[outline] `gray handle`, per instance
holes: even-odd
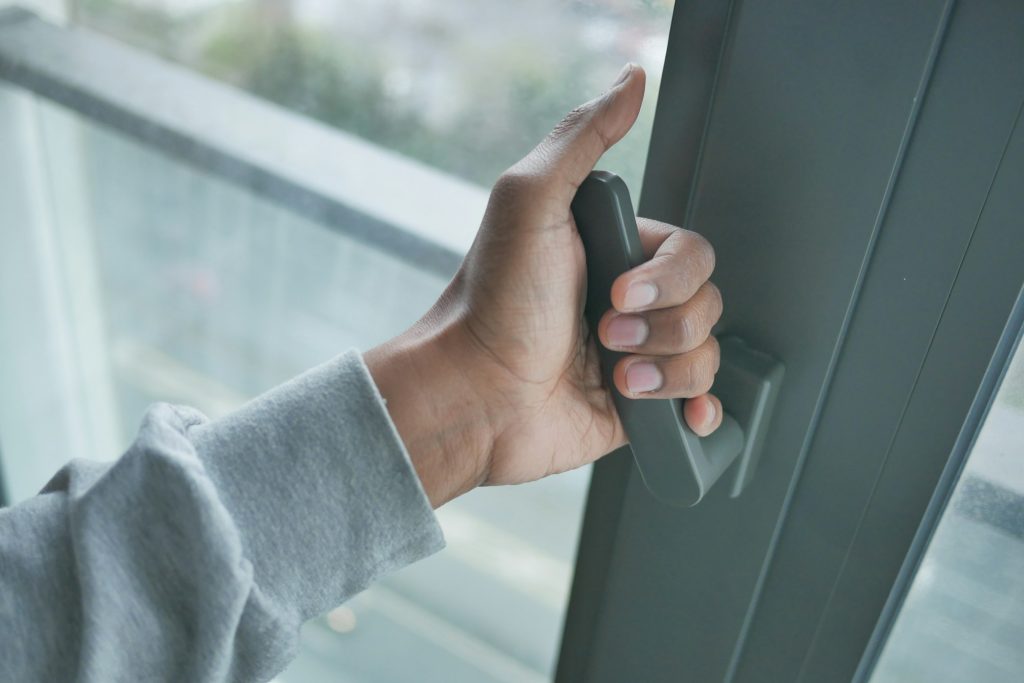
[[[616,174],[596,170],[580,185],[571,208],[586,253],[588,282],[585,315],[598,347],[605,384],[609,387],[641,475],[648,489],[660,500],[675,505],[692,505],[698,502],[730,466],[739,459],[730,493],[738,495],[751,479],[782,376],[782,366],[764,354],[753,351],[736,338],[721,339],[722,363],[713,388],[726,409],[721,427],[709,437],[700,438],[684,423],[681,400],[624,398],[614,387],[611,374],[618,359],[626,354],[606,349],[597,339],[597,322],[610,307],[610,286],[620,274],[645,262],[627,186]]]

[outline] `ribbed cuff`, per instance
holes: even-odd
[[[303,619],[315,616],[343,602],[381,576],[435,552],[444,546],[444,538],[405,448],[361,356],[352,350],[262,395],[226,417],[188,430],[198,453],[241,534],[244,554],[254,567],[255,581],[265,596],[285,607],[294,605]]]

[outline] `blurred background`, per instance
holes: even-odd
[[[646,67],[651,85],[636,131],[607,155],[606,164],[639,189],[673,5],[669,0],[523,1],[338,0],[78,0],[73,4],[75,20],[321,121],[486,187],[512,162],[529,150],[569,109],[599,94],[628,60]]]
[[[9,503],[32,496],[68,458],[113,459],[129,445],[146,406],[157,400],[193,405],[214,418],[308,367],[351,347],[366,349],[403,330],[426,310],[447,282],[447,273],[347,236],[343,226],[329,225],[120,134],[60,106],[1,85],[0,110],[12,152],[0,161],[0,181],[7,187],[0,295],[5,333],[0,336],[0,440]],[[656,0],[547,1],[311,0],[80,0],[60,5],[65,21],[126,43],[335,129],[337,136],[361,143],[348,163],[355,174],[384,160],[393,168],[414,168],[436,191],[452,193],[456,219],[429,229],[455,252],[468,247],[494,179],[542,138],[568,110],[603,91],[626,61],[640,62],[649,72],[646,104],[634,130],[601,164],[624,176],[638,198],[673,3]],[[527,486],[477,490],[439,512],[449,549],[391,577],[303,629],[302,653],[280,682],[549,681],[559,643],[589,472],[584,469]],[[391,186],[394,177],[384,174],[367,179],[395,203],[415,202],[417,187]],[[287,126],[264,135],[289,138]]]
[[[126,449],[147,406],[158,400],[193,405],[213,418],[342,350],[370,348],[403,330],[433,304],[474,235],[492,183],[575,106],[603,91],[626,61],[639,62],[649,73],[646,101],[635,128],[599,164],[622,175],[639,198],[673,3],[656,0],[20,0],[63,28],[57,41],[32,47],[40,62],[86,33],[94,56],[97,35],[137,48],[117,71],[85,63],[62,65],[54,80],[142,106],[145,123],[200,134],[209,149],[222,137],[226,156],[267,172],[232,178],[207,157],[183,154],[153,132],[126,134],[96,102],[63,108],[56,88],[39,97],[0,77],[0,480],[8,503],[30,498],[71,457],[110,460]],[[585,469],[527,485],[477,490],[438,511],[448,549],[394,575],[304,627],[300,654],[279,683],[537,682],[550,680],[558,650],[590,471]],[[879,683],[1022,680],[1024,616],[1024,354],[1018,350],[887,641],[872,680]],[[193,78],[176,92],[141,92],[139,74],[154,72],[143,55],[155,55]],[[275,194],[261,183],[269,174],[306,192]],[[152,105],[162,100],[175,115],[189,117],[178,127]],[[310,204],[352,209],[321,216]],[[409,234],[436,249],[409,249]]]

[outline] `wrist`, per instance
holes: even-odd
[[[470,351],[456,324],[433,326],[421,323],[405,333],[365,353],[364,360],[387,406],[388,413],[396,426],[431,505],[436,508],[482,483],[488,475],[494,436],[487,403],[482,400],[469,368],[464,364]]]

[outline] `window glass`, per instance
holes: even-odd
[[[68,362],[51,378],[49,366],[31,370],[33,400],[27,406],[21,382],[5,384],[0,397],[0,421],[4,435],[4,476],[14,503],[33,495],[69,456],[107,461],[127,448],[147,407],[158,400],[194,406],[213,418],[224,414],[251,397],[348,348],[369,348],[410,326],[442,292],[446,279],[297,215],[246,190],[185,165],[52,105],[39,103],[40,132],[51,177],[45,193],[54,210],[35,229],[51,249],[42,257],[33,248],[4,254],[49,274],[50,306],[5,310],[5,321],[21,331],[2,367],[19,366],[39,347],[67,346]],[[546,681],[557,651],[589,472],[581,470],[527,485],[477,490],[443,507],[438,514],[448,548],[385,579],[358,597],[304,627],[299,658],[278,681],[410,681],[431,670],[431,681]],[[78,427],[58,435],[56,428],[65,423]]]
[[[948,506],[939,523],[871,678],[874,683],[925,681],[932,683],[960,683],[964,681],[984,681],[988,683],[1018,683],[1024,675],[1024,583],[1020,582],[1024,572],[1024,354],[1019,347],[979,433]]]
[[[27,110],[37,112],[38,173],[10,170],[34,183],[41,215],[23,253],[7,255],[45,280],[46,305],[4,312],[24,334],[14,341],[49,362],[51,346],[62,354],[48,381],[36,380],[31,405],[8,384],[0,397],[0,412],[19,417],[3,421],[5,479],[14,502],[31,495],[67,457],[110,458],[126,448],[148,403],[166,401],[193,405],[215,418],[269,387],[350,347],[366,349],[406,328],[426,310],[445,285],[444,279],[396,255],[377,250],[246,190],[164,156],[55,106],[40,102]],[[637,198],[671,13],[671,2],[489,2],[274,0],[83,0],[75,4],[75,20],[246,90],[484,189],[537,141],[572,107],[603,90],[628,59],[646,66],[649,76],[646,106],[635,129],[601,165],[626,177]],[[448,549],[389,578],[303,629],[300,657],[279,681],[549,681],[557,653],[589,471],[581,470],[527,485],[476,490],[439,511]],[[44,447],[55,442],[55,413],[75,450]]]
[[[487,187],[498,174],[532,147],[571,108],[603,91],[627,60],[644,65],[650,77],[646,102],[635,131],[608,155],[603,166],[622,175],[638,194],[673,4],[670,0],[527,0],[515,3],[498,0],[235,0],[77,0],[77,20],[312,117]]]

